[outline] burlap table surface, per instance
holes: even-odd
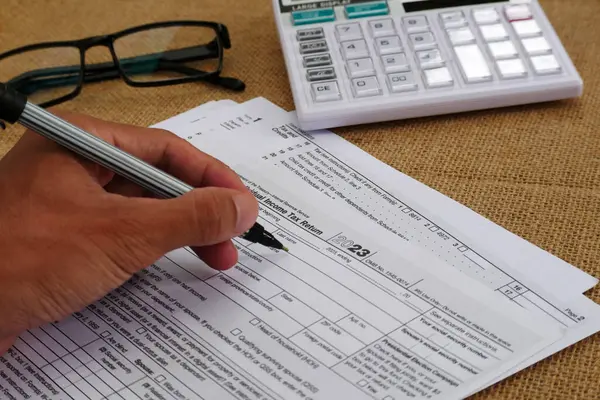
[[[575,100],[339,129],[335,131],[381,160],[460,202],[504,227],[594,276],[600,277],[600,72],[600,31],[599,27],[600,0],[542,0],[543,6],[585,82],[584,97]],[[233,47],[226,53],[224,74],[242,78],[247,84],[246,91],[238,94],[201,84],[151,89],[135,89],[119,81],[89,85],[78,98],[60,107],[106,119],[144,126],[150,125],[210,100],[230,98],[240,102],[260,95],[289,110],[294,108],[269,0],[242,1],[230,0],[101,0],[2,0],[0,7],[0,51],[38,41],[71,39],[110,32],[146,22],[174,19],[214,20],[226,24],[230,30]],[[600,399],[600,336],[596,335],[474,396],[478,399]],[[12,129],[0,135],[0,157],[18,140],[21,130]],[[600,288],[587,293],[594,301],[600,301]],[[95,49],[90,56],[99,56],[107,49]]]

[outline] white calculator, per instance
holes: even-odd
[[[391,0],[383,1],[347,0],[273,0],[275,16],[300,125],[307,130],[427,116],[563,99],[580,96],[583,89],[582,80],[538,2],[534,0]]]

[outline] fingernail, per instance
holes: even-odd
[[[256,220],[257,214],[257,204],[256,200],[252,195],[246,194],[239,194],[235,195],[233,199],[237,210],[237,216],[236,231],[240,234],[245,232],[252,227]]]

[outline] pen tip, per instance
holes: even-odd
[[[282,249],[283,250],[286,252],[289,252],[289,249],[287,247],[283,246]]]

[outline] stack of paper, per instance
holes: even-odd
[[[239,105],[230,101],[209,103],[156,125],[173,132],[233,167],[260,202],[260,222],[291,250],[286,254],[235,238],[240,262],[229,271],[212,271],[187,249],[180,249],[164,257],[99,302],[63,321],[27,332],[0,361],[0,391],[10,398],[137,399],[404,399],[421,398],[462,399],[600,330],[600,307],[581,294],[596,284],[597,280],[510,233],[459,204],[382,163],[330,132],[303,132],[297,127],[295,116],[260,98]]]

